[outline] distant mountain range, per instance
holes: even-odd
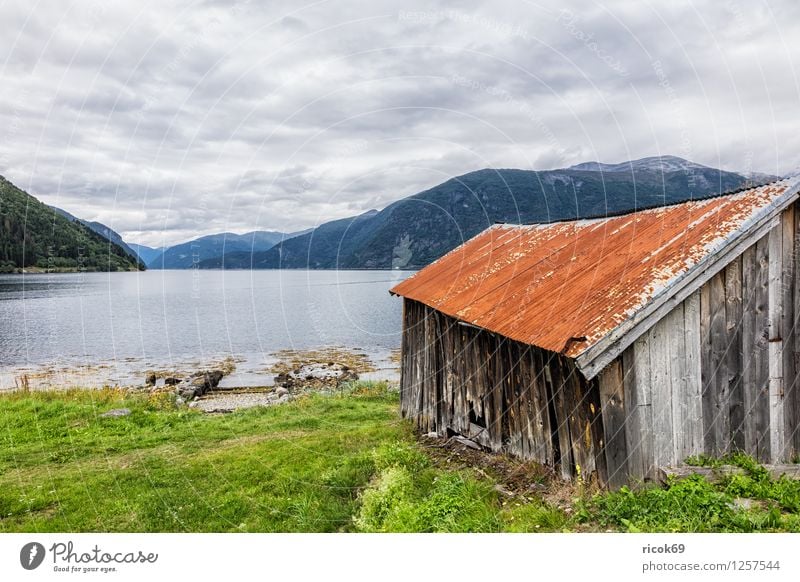
[[[711,168],[672,156],[662,156],[615,164],[585,163],[563,169],[540,171],[508,169],[484,169],[453,178],[433,188],[398,201],[379,211],[373,210],[358,216],[326,223],[307,234],[285,240],[266,251],[244,255],[232,254],[198,263],[201,268],[299,268],[324,269],[345,268],[416,269],[428,264],[494,223],[535,223],[606,215],[675,203],[736,189],[754,181],[743,175]],[[774,176],[760,175],[757,180],[760,184],[772,180]]]
[[[73,237],[58,247],[58,263],[69,269],[76,252],[74,238],[104,243],[108,260],[104,262],[91,243],[90,270],[141,268],[142,264],[152,269],[186,269],[195,267],[207,269],[336,269],[414,269],[423,267],[496,222],[533,223],[608,215],[700,198],[777,178],[766,174],[739,174],[708,167],[673,156],[660,156],[613,164],[588,162],[561,169],[542,171],[507,169],[484,169],[453,178],[426,191],[402,199],[379,211],[374,209],[354,217],[327,222],[314,229],[291,233],[256,231],[244,234],[225,233],[208,235],[173,246],[157,248],[125,242],[119,234],[101,223],[82,220],[60,209],[50,209],[0,177],[0,270],[12,270],[41,263],[50,230]],[[21,254],[23,237],[28,248],[24,261]],[[28,223],[22,222],[27,211]]]
[[[49,207],[4,178],[0,175],[0,272],[41,271],[118,271],[145,269],[143,265],[132,255],[130,251],[113,240],[122,238],[116,233],[96,223],[87,223],[63,211]],[[106,229],[105,235],[97,231]]]
[[[273,247],[281,241],[306,232],[292,233],[286,233],[270,231],[256,231],[240,235],[232,233],[224,233],[204,236],[191,241],[162,249],[150,249],[146,247],[139,247],[149,254],[155,251],[156,255],[146,261],[149,269],[186,269],[191,268],[205,261],[218,261],[221,268],[223,256],[249,256],[253,253],[263,252]]]

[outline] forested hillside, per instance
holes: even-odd
[[[60,213],[15,186],[0,175],[0,272],[15,272],[23,269],[55,271],[120,271],[144,269],[143,265],[116,244],[108,240],[79,221],[71,221]]]

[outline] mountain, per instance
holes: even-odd
[[[453,178],[428,190],[398,201],[381,210],[323,224],[310,233],[284,241],[269,250],[246,257],[225,256],[224,268],[421,268],[496,222],[519,223],[537,223],[605,215],[664,205],[707,196],[741,187],[749,182],[744,176],[708,167],[671,156],[615,164],[588,163],[563,169],[540,171],[509,169],[484,169]],[[221,263],[199,262],[201,268],[217,268]]]
[[[70,213],[60,208],[54,206],[50,206],[51,209],[73,222],[77,221],[81,223],[104,238],[119,246],[135,259],[140,257],[123,239],[118,233],[109,227],[101,223],[94,221],[89,221],[82,219],[76,217]]]
[[[271,248],[276,244],[288,238],[302,233],[286,233],[270,231],[256,231],[240,235],[232,233],[224,233],[204,236],[197,239],[173,246],[167,248],[146,263],[149,269],[184,269],[191,268],[201,262],[208,260],[213,261],[217,260],[222,265],[222,256],[227,253],[235,253],[249,257],[252,252],[262,252]]]
[[[127,245],[140,259],[143,263],[147,264],[163,252],[167,248],[165,247],[152,248],[147,246],[134,243],[127,243]]]
[[[569,167],[568,170],[596,171],[609,172],[627,172],[645,170],[660,172],[689,171],[700,171],[713,170],[712,168],[674,156],[667,155],[663,156],[648,157],[640,159],[613,164],[594,162],[586,162]]]
[[[13,272],[25,269],[56,271],[119,271],[144,269],[142,265],[123,248],[95,231],[82,221],[67,216],[41,202],[0,176],[0,272]]]

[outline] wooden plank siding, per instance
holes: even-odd
[[[610,488],[657,480],[661,468],[680,465],[687,457],[703,453],[715,456],[741,450],[766,463],[790,463],[800,451],[800,387],[796,381],[800,365],[800,286],[795,278],[800,271],[800,213],[794,205],[784,211],[778,224],[677,304],[588,382],[571,358],[467,325],[409,298],[404,301],[401,370],[401,413],[414,420],[420,431],[466,435],[491,451],[504,452],[555,468],[565,478],[595,476]]]

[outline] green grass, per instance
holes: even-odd
[[[451,471],[417,444],[409,424],[399,419],[397,396],[381,383],[358,383],[333,396],[309,396],[281,406],[245,410],[225,415],[209,415],[175,406],[169,396],[130,395],[111,390],[28,393],[20,392],[0,396],[0,532],[87,531],[301,531],[428,532],[659,531],[800,531],[800,482],[773,478],[756,463],[741,455],[723,460],[744,467],[745,475],[730,475],[714,485],[699,476],[671,482],[667,487],[602,493],[551,481],[542,493],[511,497],[497,492],[495,478],[468,469]],[[119,407],[131,408],[131,416],[103,419],[99,414]],[[735,497],[755,500],[746,510],[733,504]],[[705,459],[702,464],[713,465],[724,461]]]
[[[63,393],[18,394],[0,399],[0,531],[334,531],[351,529],[360,489],[366,486],[373,472],[368,460],[373,449],[384,442],[411,439],[409,429],[396,418],[396,396],[386,395],[305,398],[289,405],[247,410],[228,415],[212,416],[173,407],[165,400],[129,397],[113,392],[78,391]],[[103,411],[124,406],[132,410],[130,417],[99,418]]]

